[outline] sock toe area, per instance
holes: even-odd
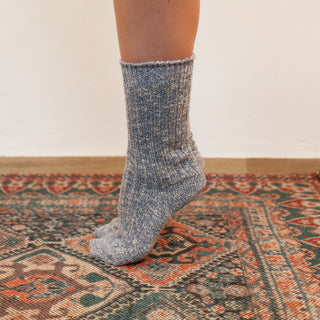
[[[138,261],[142,259],[149,253],[150,247],[138,245],[140,246],[135,245],[135,243],[130,244],[126,243],[122,237],[117,238],[110,235],[105,237],[96,239],[90,239],[90,256],[98,259],[102,260],[108,264],[116,266],[119,266]],[[141,241],[135,240],[138,241],[141,245]]]
[[[120,222],[120,218],[118,217],[116,217],[108,223],[99,227],[96,228],[94,232],[95,239],[96,238],[100,238],[105,236],[109,233],[111,232],[115,233],[119,230],[120,226],[119,224]]]

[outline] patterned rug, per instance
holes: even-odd
[[[0,320],[75,319],[135,320],[258,319],[312,320],[320,318],[320,180],[316,174],[268,175],[221,175],[207,174],[207,185],[196,199],[180,210],[169,220],[152,252],[142,261],[120,267],[110,266],[99,260],[89,256],[89,241],[93,236],[93,228],[108,222],[117,216],[117,207],[122,175],[53,174],[49,175],[31,174],[27,175],[11,174],[0,174]]]

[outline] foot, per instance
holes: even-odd
[[[110,233],[115,233],[119,232],[120,226],[120,217],[117,217],[108,223],[96,228],[94,232],[95,239],[96,238],[101,238],[106,236]],[[197,160],[197,164],[203,169],[205,164],[203,159],[200,154],[195,144],[194,144],[192,149],[192,153],[193,153]]]
[[[161,231],[167,222],[175,212],[184,206],[197,196],[202,190],[206,183],[206,178],[203,172],[197,175],[189,177],[178,183],[169,187],[162,191],[144,188],[140,190],[133,188],[129,190],[123,196],[121,200],[132,199],[123,206],[128,210],[123,218],[118,217],[107,225],[97,228],[96,232],[106,232],[103,237],[90,240],[90,254],[91,256],[102,260],[112,265],[122,265],[138,261],[148,255],[153,248],[158,238]],[[123,181],[125,186],[127,181]]]

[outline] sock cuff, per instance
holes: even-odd
[[[159,66],[164,65],[181,64],[185,64],[189,62],[194,60],[196,57],[195,53],[193,53],[190,57],[182,58],[184,59],[170,60],[158,61],[154,61],[136,62],[138,63],[132,62],[125,62],[120,59],[119,61],[122,66],[134,67],[145,66]]]
[[[128,96],[132,97],[137,95],[140,97],[141,94],[145,95],[149,92],[153,92],[153,94],[158,94],[160,97],[165,95],[167,99],[171,100],[177,98],[181,99],[181,97],[177,97],[176,91],[179,87],[180,96],[181,94],[181,90],[186,90],[190,89],[193,71],[193,64],[195,57],[194,52],[191,56],[183,59],[162,61],[150,61],[135,63],[120,61],[123,78],[123,82],[126,94]],[[169,95],[170,91],[174,91],[172,95]],[[189,95],[188,91],[183,93]]]

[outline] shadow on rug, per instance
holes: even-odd
[[[26,175],[12,174],[0,174],[0,319],[10,320],[49,319],[161,320],[232,319],[286,319],[305,320],[320,319],[320,182],[315,174],[269,175],[220,175],[211,173],[207,175],[207,185],[196,199],[174,214],[163,230],[153,251],[143,260],[130,265],[115,267],[89,256],[89,242],[96,227],[108,222],[117,216],[117,207],[122,175],[53,174],[49,175],[33,174]]]

